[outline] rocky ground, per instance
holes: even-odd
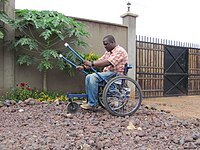
[[[75,114],[68,114],[66,111],[66,103],[41,103],[29,101],[10,105],[9,103],[0,107],[0,150],[77,150],[81,149],[86,150],[145,150],[180,150],[184,149],[195,150],[200,150],[200,119],[196,118],[182,119],[178,118],[167,111],[159,110],[154,107],[145,105],[143,104],[137,112],[132,116],[128,117],[118,117],[110,115],[107,111],[101,108],[94,112],[90,111],[80,110]]]

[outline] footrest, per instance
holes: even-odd
[[[88,95],[86,94],[66,94],[67,98],[87,98]]]

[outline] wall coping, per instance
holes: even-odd
[[[96,23],[95,22],[97,23],[106,24],[114,26],[127,27],[126,25],[114,23],[103,21],[95,20],[82,18],[70,16],[66,16],[69,17],[82,21],[92,22]]]

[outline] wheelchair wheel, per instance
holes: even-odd
[[[107,109],[107,111],[113,115],[118,116],[122,116],[131,115],[137,111],[141,104],[142,100],[142,94],[140,86],[136,81],[131,78],[127,76],[117,76],[108,81],[108,82],[105,86],[103,92],[103,97],[102,99],[106,109]]]

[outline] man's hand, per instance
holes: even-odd
[[[84,70],[84,67],[82,66],[76,66],[76,69],[80,71]]]
[[[86,60],[84,61],[84,65],[89,66],[90,66],[91,68],[92,64],[90,61]]]

